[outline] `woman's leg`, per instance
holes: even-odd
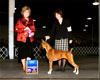
[[[26,59],[21,59],[22,65],[23,67],[23,71],[25,71],[25,68],[26,64],[25,63]],[[27,57],[27,60],[31,60],[31,58],[29,57]]]
[[[61,60],[59,60],[58,63],[59,69],[61,69]]]
[[[63,59],[63,62],[62,71],[65,71],[66,59]]]
[[[55,38],[55,49],[60,50],[60,47],[61,43],[60,45],[61,41],[62,40],[56,40]],[[61,71],[61,60],[58,60],[58,69],[55,71]]]
[[[61,71],[61,60],[58,60],[58,69],[55,71]]]
[[[23,68],[23,71],[25,71],[25,59],[21,59],[22,64]]]

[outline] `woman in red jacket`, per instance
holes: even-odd
[[[32,42],[34,41],[35,29],[34,21],[31,19],[29,17],[31,13],[31,11],[30,7],[26,6],[25,5],[22,9],[21,13],[23,17],[19,19],[18,20],[15,26],[15,32],[17,32],[17,40],[19,44],[19,55],[18,56],[21,60],[23,67],[24,72],[25,70],[25,60],[30,60],[32,55]]]

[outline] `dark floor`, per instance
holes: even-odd
[[[43,59],[39,60],[39,73],[37,74],[25,74],[22,69],[22,65],[19,63],[18,63],[16,59],[12,60],[0,60],[0,80],[98,80],[99,76],[98,65],[98,56],[86,56],[82,57],[75,57],[75,61],[77,65],[78,63],[80,70],[80,71],[79,75],[75,75],[73,72],[73,67],[68,64],[66,64],[66,71],[64,72],[56,72],[55,69],[57,69],[57,62],[54,62],[53,69],[54,70],[51,75],[49,75],[47,74],[49,66],[48,63],[49,62],[45,59]]]

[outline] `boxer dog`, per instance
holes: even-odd
[[[52,48],[49,44],[50,43],[48,43],[43,40],[42,40],[41,44],[43,49],[44,47],[46,50],[46,54],[49,61],[49,69],[48,74],[51,74],[52,72],[53,61],[56,61],[64,58],[68,60],[69,63],[73,66],[74,66],[74,69],[73,74],[74,72],[77,76],[79,73],[79,66],[75,64],[73,57],[73,56],[72,52],[73,48],[70,49],[70,51],[57,50]]]

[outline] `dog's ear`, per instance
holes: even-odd
[[[46,42],[42,39],[41,40],[43,43]]]

